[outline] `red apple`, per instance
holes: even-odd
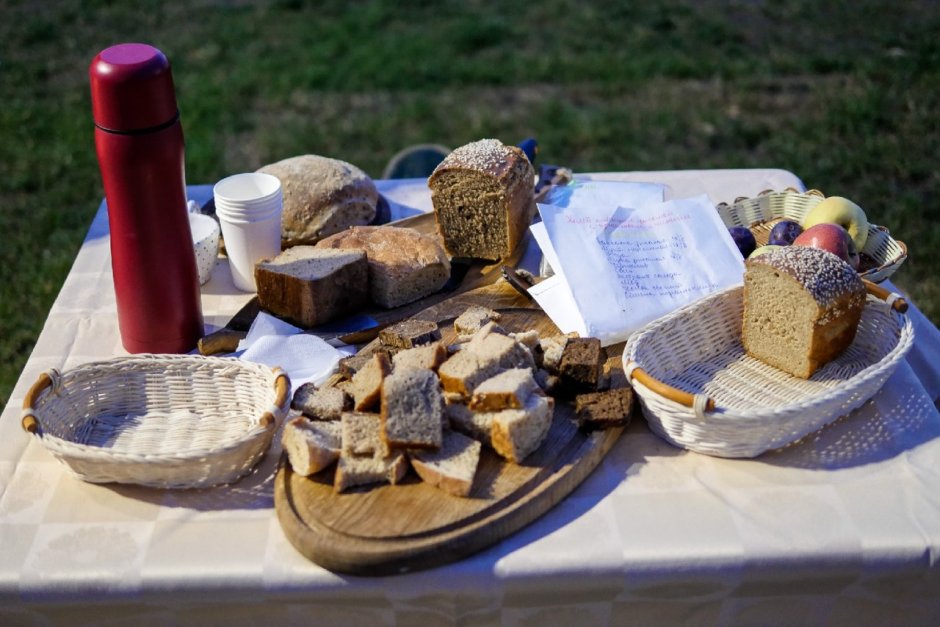
[[[851,239],[846,229],[836,224],[828,223],[821,223],[808,228],[793,241],[793,245],[819,248],[835,254],[848,263],[850,263],[850,243]]]

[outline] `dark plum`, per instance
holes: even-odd
[[[784,220],[774,225],[771,230],[769,235],[768,244],[787,246],[791,245],[796,238],[803,232],[801,225],[794,221],[788,220]]]
[[[745,259],[756,249],[756,241],[754,236],[748,228],[739,226],[729,228],[729,232],[742,255]]]

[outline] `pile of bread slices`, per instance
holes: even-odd
[[[469,496],[484,447],[491,449],[509,463],[519,463],[541,446],[553,425],[555,401],[575,401],[578,425],[587,430],[625,425],[633,409],[633,394],[622,378],[603,372],[606,355],[598,339],[558,335],[542,337],[535,331],[509,333],[499,325],[500,313],[474,305],[453,321],[457,342],[446,346],[437,323],[411,319],[382,330],[377,350],[348,358],[341,363],[341,382],[318,388],[305,384],[294,395],[292,407],[303,413],[287,422],[281,439],[293,471],[306,477],[335,465],[334,486],[336,493],[365,484],[402,482],[410,466],[422,480],[456,496]]]

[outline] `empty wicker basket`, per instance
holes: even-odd
[[[814,207],[825,199],[825,195],[817,189],[801,193],[793,188],[782,191],[765,191],[753,198],[737,198],[733,204],[721,203],[716,207],[726,227],[739,226],[749,227],[755,235],[759,245],[766,244],[772,226],[781,218],[801,222],[804,216]],[[869,223],[868,238],[862,251],[864,267],[859,268],[860,275],[869,281],[880,282],[892,275],[901,265],[907,257],[907,249],[904,243],[893,238],[885,227]]]
[[[250,471],[270,445],[277,423],[288,411],[290,383],[284,371],[236,359],[183,355],[137,355],[81,365],[62,374],[54,369],[42,374],[24,399],[23,427],[76,475],[85,481],[131,483],[164,488],[204,487],[234,481]]]
[[[623,353],[624,370],[631,379],[649,425],[653,431],[675,446],[719,457],[754,457],[766,451],[788,445],[861,406],[881,388],[913,344],[913,327],[902,299],[873,284],[867,283],[870,292],[855,340],[845,352],[804,381],[746,355],[741,344],[743,287],[737,286],[712,295],[655,320],[631,336]]]

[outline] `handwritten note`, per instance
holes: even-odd
[[[635,208],[564,208],[551,205],[539,205],[546,234],[587,334],[601,338],[605,345],[622,341],[644,324],[715,291],[741,283],[743,274],[743,261],[714,207],[705,195],[693,198],[654,203]]]

